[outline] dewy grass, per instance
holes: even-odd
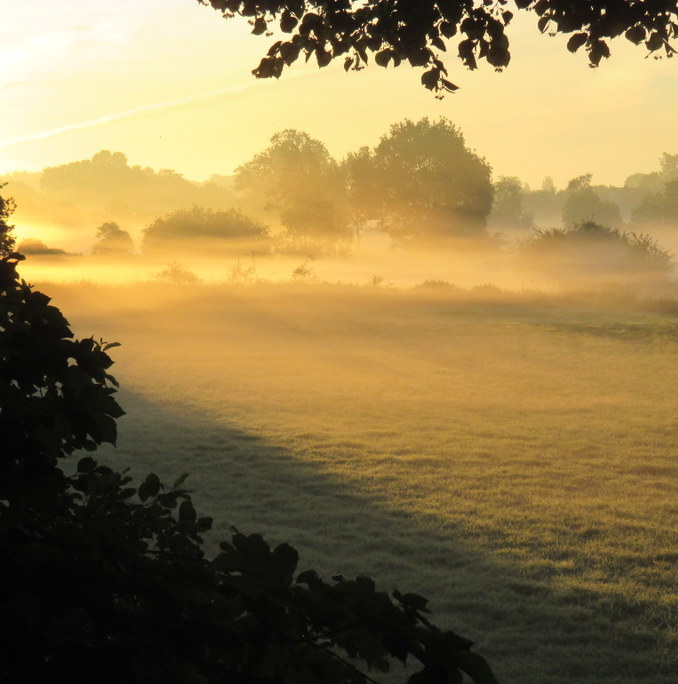
[[[287,287],[205,288],[151,288],[115,299],[116,290],[55,289],[55,298],[80,334],[90,333],[121,341],[115,371],[123,386],[121,402],[130,414],[122,420],[119,447],[109,458],[169,477],[187,471],[201,507],[218,520],[218,538],[232,525],[293,543],[318,570],[374,574],[384,587],[418,591],[429,597],[441,623],[476,638],[503,682],[613,684],[674,682],[678,659],[677,521],[678,374],[675,314],[616,310],[544,299],[462,297],[457,291],[404,291],[376,288]]]

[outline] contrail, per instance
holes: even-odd
[[[96,126],[125,118],[131,117],[144,112],[175,107],[185,104],[222,95],[238,94],[254,86],[257,82],[253,80],[249,83],[205,92],[178,99],[142,105],[124,111],[106,115],[88,121],[70,124],[48,130],[4,140],[0,140],[0,150],[9,146],[48,138],[72,131]]]

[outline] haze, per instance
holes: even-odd
[[[611,61],[592,71],[583,55],[569,55],[563,37],[539,36],[530,16],[518,18],[509,70],[466,72],[450,58],[451,77],[462,89],[439,102],[420,85],[417,70],[370,68],[360,73],[298,64],[277,82],[257,81],[249,74],[266,48],[243,21],[225,21],[193,0],[46,1],[4,4],[0,13],[0,180],[2,197],[14,197],[19,273],[60,307],[77,336],[121,342],[110,351],[124,411],[116,448],[103,448],[98,457],[137,476],[156,471],[166,482],[187,471],[197,507],[216,521],[207,548],[236,528],[299,548],[303,565],[329,575],[374,575],[382,589],[420,592],[430,598],[435,622],[473,639],[502,682],[545,684],[674,684],[678,660],[677,530],[678,376],[678,149],[676,59],[657,61],[617,40]]]

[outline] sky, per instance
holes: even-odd
[[[251,74],[272,38],[252,36],[246,20],[223,20],[217,12],[192,0],[118,0],[114,3],[87,0],[12,2],[0,0],[0,173],[41,168],[87,158],[102,149],[124,152],[132,164],[175,170],[190,179],[203,180],[215,173],[227,174],[265,148],[274,132],[287,128],[298,128],[323,141],[337,159],[364,145],[374,146],[394,122],[445,116],[463,131],[467,144],[491,164],[495,176],[514,175],[536,188],[549,175],[560,188],[573,176],[591,172],[596,183],[621,184],[630,173],[655,171],[662,152],[678,153],[678,59],[655,60],[623,39],[612,43],[612,58],[596,69],[589,69],[585,54],[568,54],[563,36],[539,35],[535,17],[521,12],[510,33],[513,60],[502,74],[485,65],[471,73],[454,56],[454,45],[447,54],[450,79],[462,88],[440,102],[420,85],[421,70],[404,65],[397,69],[373,66],[359,73],[345,73],[340,63],[319,70],[314,63],[295,65],[278,80],[256,80]]]

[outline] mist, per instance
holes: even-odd
[[[515,177],[496,177],[449,121],[397,125],[372,147],[335,161],[321,142],[297,131],[284,131],[233,175],[197,184],[173,172],[130,166],[122,153],[105,152],[33,175],[10,175],[7,189],[20,203],[14,220],[23,278],[48,294],[69,320],[77,336],[122,343],[110,351],[126,416],[120,419],[117,447],[101,449],[102,461],[140,473],[152,470],[168,481],[187,471],[196,503],[216,521],[208,546],[235,527],[299,547],[305,562],[322,572],[378,576],[385,586],[400,586],[435,597],[432,607],[443,624],[462,625],[465,633],[483,635],[482,649],[504,681],[519,681],[526,670],[546,673],[544,681],[598,683],[653,673],[653,682],[668,684],[675,671],[675,630],[667,629],[675,610],[673,572],[676,543],[676,413],[678,294],[674,256],[678,223],[670,200],[677,155],[665,155],[660,169],[620,188],[597,185],[587,173],[559,189],[547,180],[534,190]],[[587,649],[597,644],[583,664],[572,666],[572,649]]]

